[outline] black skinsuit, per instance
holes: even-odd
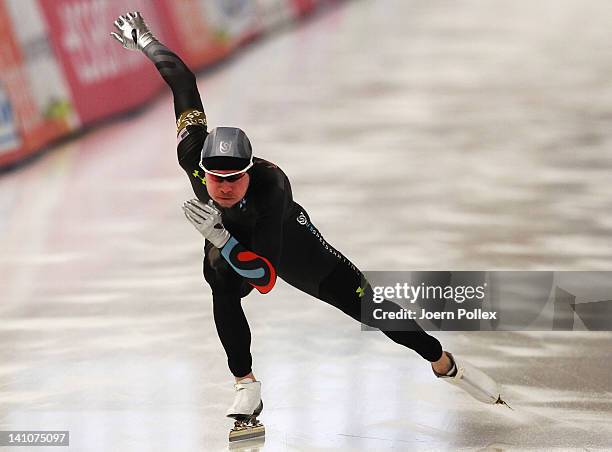
[[[334,306],[360,322],[361,303],[371,302],[372,294],[369,286],[361,296],[357,288],[364,288],[365,281],[360,271],[345,257],[326,242],[311,222],[305,210],[293,200],[291,188],[288,178],[277,165],[255,157],[253,167],[249,170],[250,182],[247,192],[242,201],[230,208],[221,208],[223,224],[232,237],[221,251],[207,241],[205,245],[204,275],[212,290],[214,317],[219,336],[227,354],[230,371],[239,378],[251,372],[250,329],[241,305],[241,299],[255,287],[264,294],[272,290],[277,275],[296,288]],[[200,155],[207,131],[206,119],[194,75],[176,55],[158,42],[153,42],[143,51],[155,64],[160,73],[173,92],[179,142],[177,147],[179,163],[188,175],[197,198],[204,202],[209,200],[204,171],[199,167]],[[436,361],[443,355],[440,342],[413,324],[409,331],[389,331],[383,332],[394,341],[414,350],[429,361]]]

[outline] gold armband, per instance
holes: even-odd
[[[187,126],[191,125],[195,125],[202,126],[206,129],[207,125],[206,117],[204,112],[195,109],[191,109],[182,113],[178,119],[176,124],[177,128],[177,136],[181,134],[181,133]]]

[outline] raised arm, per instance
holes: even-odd
[[[197,87],[195,75],[177,55],[157,40],[150,30],[139,12],[132,12],[118,18],[114,23],[118,32],[111,32],[112,36],[126,48],[130,50],[142,51],[155,65],[161,76],[173,92],[175,114],[178,124],[183,113],[191,113],[193,121],[193,111],[202,113],[200,118],[194,118],[201,120],[200,124],[206,126],[206,121],[203,107]]]

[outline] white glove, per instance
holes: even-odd
[[[221,213],[210,200],[208,204],[203,203],[197,199],[192,199],[185,202],[182,207],[186,217],[199,232],[216,247],[220,250],[226,244],[230,237],[229,233],[222,224]]]
[[[143,50],[149,43],[156,41],[155,37],[149,29],[139,11],[127,13],[125,16],[119,16],[114,24],[120,34],[111,31],[111,35],[123,45],[126,49],[133,50]]]

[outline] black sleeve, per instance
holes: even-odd
[[[180,118],[181,114],[189,110],[204,111],[199,92],[197,87],[195,75],[176,54],[158,41],[155,41],[145,47],[143,51],[148,58],[153,62],[164,80],[169,86],[173,92],[175,115],[177,120]]]
[[[148,58],[153,62],[164,80],[173,92],[178,142],[177,148],[178,158],[180,164],[189,176],[196,194],[202,191],[202,186],[205,182],[203,173],[198,166],[200,150],[207,135],[207,122],[194,74],[177,55],[158,41],[155,41],[145,47],[143,51]]]

